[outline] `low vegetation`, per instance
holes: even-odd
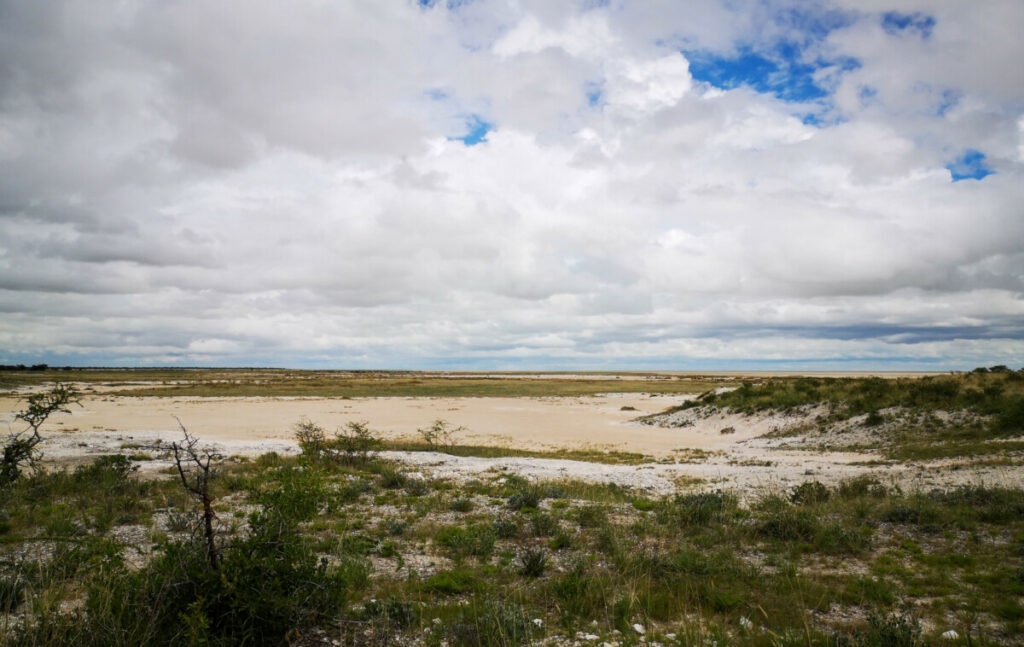
[[[960,487],[907,489],[867,476],[830,483],[808,480],[793,486],[741,492],[700,485],[661,498],[620,486],[571,480],[533,481],[499,470],[471,480],[441,479],[385,459],[380,450],[393,448],[360,422],[331,433],[302,420],[294,427],[301,455],[222,458],[185,432],[170,470],[156,478],[139,478],[137,461],[167,448],[136,447],[71,468],[23,470],[0,486],[0,647],[30,645],[495,645],[719,645],[857,647],[1021,644],[1024,634],[1024,489],[976,483]],[[1013,442],[1012,409],[1020,394],[1019,372],[988,371],[912,384],[895,381],[869,396],[859,381],[746,387],[702,400],[703,405],[753,411],[815,405],[829,421],[892,431],[893,410],[907,410],[906,419],[968,420],[986,434],[981,442]],[[437,421],[406,448],[467,453],[445,421]],[[850,398],[878,396],[878,408],[850,404]],[[929,444],[943,447],[959,441],[945,436]],[[942,389],[946,403],[924,395]],[[817,402],[800,394],[816,388]]]
[[[877,450],[894,460],[931,460],[1024,452],[1024,369],[1015,371],[1001,365],[961,374],[899,379],[865,378],[779,378],[755,382],[744,382],[738,388],[723,392],[708,392],[649,420],[680,412],[692,411],[696,414],[723,410],[746,414],[778,412],[812,416],[808,423],[812,432],[805,446],[816,449],[827,443],[831,449]]]
[[[648,641],[682,645],[837,645],[1016,644],[1024,631],[1024,490],[976,486],[937,491],[902,492],[865,477],[831,487],[812,481],[786,491],[767,492],[745,503],[728,491],[701,491],[654,499],[623,488],[571,482],[530,482],[510,474],[461,483],[427,479],[375,458],[353,464],[306,454],[295,459],[269,455],[256,460],[222,464],[213,486],[218,564],[211,565],[201,529],[201,508],[171,475],[162,480],[138,480],[127,457],[112,455],[80,468],[29,475],[3,491],[0,574],[1,645],[329,644],[332,639],[350,644],[511,645],[587,635],[625,645]],[[960,637],[952,642],[939,637],[952,629]]]

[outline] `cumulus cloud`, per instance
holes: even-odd
[[[73,2],[0,2],[0,362],[428,367],[735,367],[740,365],[965,368],[984,363],[1024,364],[1024,80],[1020,64],[1024,9],[1012,0],[978,6],[960,2],[540,2],[524,1],[327,3],[254,1],[169,3],[129,0],[98,11]]]

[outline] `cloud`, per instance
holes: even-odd
[[[396,0],[366,5],[258,2],[124,3],[104,13],[70,3],[0,3],[0,362],[430,367],[734,367],[743,362],[812,366],[951,367],[1024,362],[1024,204],[1020,29],[1024,21],[1018,2],[995,2],[983,13],[958,2],[710,2],[580,3],[520,2],[424,3]]]

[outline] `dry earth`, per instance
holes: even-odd
[[[384,438],[417,438],[416,430],[440,418],[465,429],[455,436],[456,443],[536,450],[585,449],[628,451],[653,457],[650,463],[639,465],[620,465],[537,458],[493,458],[459,457],[429,452],[388,452],[389,456],[436,476],[468,477],[487,471],[508,471],[539,479],[567,478],[616,483],[662,493],[689,485],[735,488],[744,491],[785,486],[813,478],[827,483],[868,472],[886,482],[912,488],[973,483],[1020,485],[1024,480],[1024,470],[1018,466],[954,468],[947,464],[883,464],[876,456],[864,453],[792,449],[794,438],[765,438],[767,433],[805,424],[808,416],[780,415],[745,416],[721,413],[695,419],[683,427],[643,425],[635,419],[678,404],[691,396],[617,394],[589,397],[550,398],[116,398],[99,393],[86,396],[70,415],[57,415],[43,429],[46,439],[41,448],[50,462],[75,463],[95,455],[173,441],[180,437],[178,420],[205,443],[217,445],[225,455],[256,455],[270,451],[289,454],[297,450],[292,431],[294,424],[305,417],[329,430],[351,421],[363,421]],[[24,404],[16,398],[0,398],[0,428],[17,429],[13,416]],[[143,462],[146,470],[167,466],[162,460]]]

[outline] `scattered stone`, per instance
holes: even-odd
[[[642,635],[645,633],[645,629],[643,625],[639,623],[636,623],[632,625],[633,630],[637,633],[637,634]]]

